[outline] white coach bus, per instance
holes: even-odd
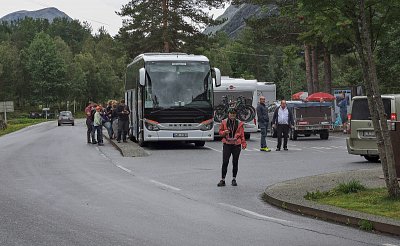
[[[217,88],[221,83],[220,69],[211,68],[207,57],[198,55],[190,55],[183,53],[146,53],[138,56],[127,67],[125,81],[125,99],[131,110],[130,119],[130,138],[142,146],[147,142],[166,141],[182,141],[194,143],[198,146],[204,146],[205,141],[213,140],[214,136],[213,106],[213,80]]]

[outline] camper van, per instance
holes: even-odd
[[[221,79],[221,86],[214,88],[214,106],[217,107],[221,103],[224,96],[226,96],[229,101],[234,101],[240,96],[246,97],[246,101],[249,101],[253,108],[257,107],[257,80],[247,80],[240,78],[233,78],[222,76]],[[245,136],[246,139],[250,139],[250,134],[257,131],[257,123],[256,117],[249,122],[245,122],[244,126]],[[218,134],[220,123],[215,121],[214,130],[215,135],[219,135]]]
[[[270,105],[274,103],[276,100],[276,85],[272,82],[257,82],[257,102],[259,102],[259,98],[263,95],[266,99],[265,105]]]
[[[348,115],[350,133],[346,140],[347,144],[347,149],[349,154],[360,155],[370,162],[379,162],[379,154],[374,130],[368,105],[367,96],[355,96],[352,100],[350,113]],[[398,121],[400,114],[400,94],[393,94],[389,95],[382,95],[382,99],[386,116],[388,121]]]

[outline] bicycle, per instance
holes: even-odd
[[[242,96],[237,97],[236,101],[229,101],[228,96],[226,95],[222,97],[221,105],[220,103],[215,109],[214,121],[219,122],[228,117],[228,109],[234,107],[237,111],[237,115],[238,119],[244,122],[249,122],[255,118],[256,114],[256,110],[250,105],[249,100]]]

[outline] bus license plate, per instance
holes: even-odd
[[[188,137],[188,133],[173,133],[173,137]]]

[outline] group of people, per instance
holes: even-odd
[[[216,186],[221,187],[226,185],[225,180],[230,157],[232,156],[232,186],[237,186],[237,182],[236,179],[238,171],[238,163],[241,149],[246,149],[247,145],[244,133],[244,123],[235,118],[237,113],[235,108],[230,108],[228,111],[228,118],[222,121],[219,130],[219,135],[222,136],[223,147],[222,156],[222,167],[221,180]],[[281,100],[280,106],[277,107],[274,112],[272,122],[272,127],[276,128],[278,138],[276,151],[280,151],[282,146],[282,137],[283,139],[283,149],[287,151],[288,149],[287,145],[290,127],[293,127],[294,123],[292,112],[287,108],[285,100]],[[271,150],[267,146],[266,138],[268,126],[270,123],[267,106],[265,105],[266,97],[261,96],[256,110],[257,112],[258,122],[261,132],[260,151],[270,152]]]
[[[103,136],[103,125],[106,129],[110,139],[116,139],[119,144],[122,138],[122,142],[127,142],[127,136],[129,128],[129,117],[130,111],[124,100],[122,100],[119,102],[115,100],[109,100],[106,107],[104,107],[100,104],[95,103],[90,101],[88,105],[85,109],[87,130],[87,143],[97,144],[100,146],[104,145]]]

